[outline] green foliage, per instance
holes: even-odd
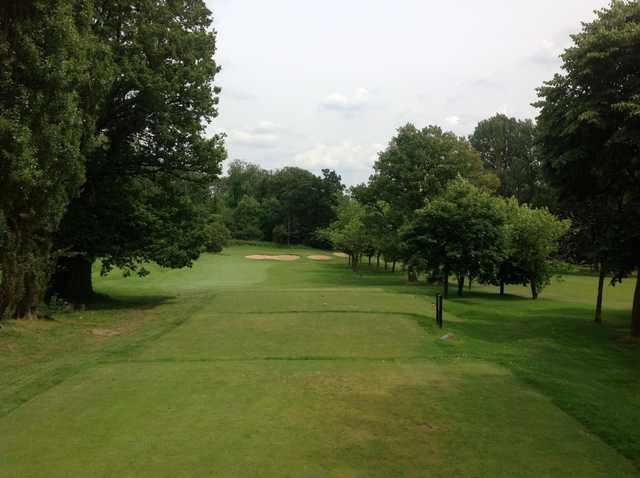
[[[640,268],[640,138],[638,131],[640,124],[640,6],[639,2],[614,0],[608,8],[598,11],[595,21],[583,25],[582,31],[572,37],[574,44],[562,54],[564,72],[557,75],[538,90],[540,114],[538,120],[541,148],[547,175],[557,189],[563,209],[576,220],[580,231],[588,236],[583,242],[590,246],[590,256],[603,263],[617,280]],[[633,334],[640,336],[640,294],[633,315]],[[599,218],[605,218],[606,223],[591,227]]]
[[[359,256],[371,247],[371,237],[365,221],[366,221],[367,209],[356,200],[345,196],[340,200],[337,210],[337,219],[327,228],[320,232],[336,249],[346,252],[351,256],[352,266],[354,270],[358,270]]]
[[[502,260],[504,247],[503,228],[505,218],[493,197],[474,186],[465,179],[451,181],[443,193],[428,201],[425,207],[417,211],[415,216],[404,232],[404,237],[414,262],[418,263],[422,270],[443,276],[445,283],[451,273],[460,278],[494,275],[496,265]]]
[[[208,240],[207,241],[206,250],[209,252],[219,253],[228,245],[231,238],[231,233],[220,216],[214,216],[208,223],[206,227]]]
[[[89,262],[102,257],[105,270],[115,265],[133,271],[143,262],[154,262],[169,267],[189,266],[208,242],[203,204],[208,200],[209,189],[226,155],[221,136],[205,138],[206,123],[217,115],[218,89],[212,85],[219,68],[214,60],[216,32],[211,29],[212,18],[203,1],[171,2],[150,0],[138,2],[100,2],[97,6],[93,30],[106,51],[104,68],[95,73],[112,72],[108,94],[93,98],[97,112],[96,131],[100,132],[101,144],[88,158],[86,183],[80,196],[72,201],[62,223],[57,240],[57,247],[81,255]],[[58,271],[64,276],[65,264],[59,264]]]
[[[280,244],[286,244],[288,239],[288,232],[286,227],[282,224],[278,224],[273,228],[271,236],[273,242]]]
[[[239,202],[236,208],[231,213],[230,222],[232,237],[243,240],[258,240],[262,239],[262,232],[260,228],[262,211],[260,203],[253,197],[245,195]]]
[[[323,169],[321,177],[303,169],[294,167],[286,167],[280,170],[268,171],[256,165],[235,160],[229,167],[227,176],[222,179],[217,195],[228,210],[226,216],[229,220],[229,226],[236,239],[248,239],[245,234],[237,229],[233,222],[233,210],[237,209],[244,197],[250,197],[256,200],[260,206],[259,234],[254,226],[251,231],[254,239],[259,237],[281,243],[296,244],[302,243],[319,246],[327,245],[324,241],[319,241],[317,231],[328,226],[335,218],[335,210],[337,199],[344,187],[339,176],[333,171]]]
[[[70,201],[78,192],[84,180],[85,153],[89,151],[93,143],[92,118],[82,93],[89,87],[93,55],[97,50],[89,25],[91,10],[89,3],[66,0],[36,1],[7,1],[0,8],[0,185],[0,214],[1,220],[0,263],[2,278],[0,286],[0,317],[31,315],[42,298],[50,270],[53,236]],[[93,85],[96,91],[101,91],[99,80]]]
[[[494,172],[500,181],[499,194],[506,197],[514,196],[522,203],[537,205],[547,205],[550,201],[550,193],[543,180],[540,160],[535,146],[536,128],[531,120],[519,120],[515,118],[510,118],[503,114],[498,114],[490,118],[479,122],[469,139],[471,144],[479,153],[485,169]]]
[[[515,200],[506,201],[506,209],[508,216],[506,227],[505,261],[502,265],[503,278],[505,283],[524,283],[520,280],[526,277],[526,282],[530,285],[533,298],[537,298],[538,294],[549,282],[551,275],[552,258],[558,251],[560,239],[566,234],[570,227],[570,221],[558,219],[546,209],[534,209],[525,204],[519,206]]]
[[[443,132],[439,127],[430,126],[420,130],[410,123],[398,129],[396,136],[391,140],[386,150],[381,152],[374,166],[374,173],[370,180],[370,185],[377,199],[383,200],[388,203],[396,210],[408,215],[424,206],[425,200],[442,192],[448,183],[460,176],[467,178],[474,184],[492,189],[498,185],[494,175],[483,170],[482,163],[478,154],[466,139],[458,137],[450,132]]]

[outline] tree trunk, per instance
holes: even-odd
[[[632,312],[631,331],[631,335],[634,337],[640,337],[640,268],[637,272],[636,285],[634,295]]]
[[[44,288],[49,274],[48,260],[49,250],[36,248],[28,241],[20,242],[20,235],[16,234],[17,238],[4,249],[5,254],[0,254],[0,319],[7,318],[13,318],[18,319],[29,318],[35,313],[43,297]]]
[[[457,279],[458,283],[458,296],[463,296],[465,278],[464,274],[460,274],[462,275],[458,275]]]
[[[56,268],[49,290],[47,292],[47,301],[56,296],[72,304],[77,308],[88,303],[92,298],[94,293],[91,274],[93,261],[81,255],[69,257],[59,258]]]
[[[380,267],[380,255],[382,254],[378,253],[376,257],[376,269],[380,270],[379,269]]]
[[[408,282],[411,283],[416,283],[417,281],[417,274],[414,266],[408,266],[407,270],[408,272]]]
[[[473,278],[470,276],[469,275],[468,282],[468,291],[471,291]]]
[[[449,272],[448,267],[445,267],[443,271],[443,295],[445,299],[448,299],[449,293],[449,282],[448,284]]]
[[[503,279],[500,279],[500,285],[499,283],[500,289],[500,295],[503,296],[505,295],[505,283]]]
[[[351,261],[352,269],[354,272],[358,272],[358,259],[359,255],[358,254],[354,254]]]
[[[384,263],[384,271],[386,272],[388,269],[388,264],[385,258]]]
[[[394,273],[395,273],[396,269],[396,261],[395,259],[392,263],[392,268],[391,272]]]
[[[538,298],[538,293],[537,284],[535,280],[531,280],[530,282],[532,297],[534,300]]]
[[[371,265],[372,257],[372,255],[368,255],[368,265]]]
[[[15,317],[19,319],[25,318],[28,319],[32,317],[36,310],[36,305],[38,301],[38,294],[35,274],[31,272],[26,272],[23,276],[24,287],[22,296],[16,305],[15,313]]]
[[[597,295],[595,313],[595,319],[594,319],[596,323],[601,324],[602,322],[602,309],[603,295],[603,291],[605,276],[605,270],[602,264],[600,264],[600,269],[599,273]]]

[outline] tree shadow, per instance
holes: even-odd
[[[122,297],[124,296],[114,297],[106,294],[96,293],[88,305],[88,309],[101,311],[110,310],[147,309],[155,308],[155,307],[166,304],[174,300],[176,296],[162,295],[145,295]]]

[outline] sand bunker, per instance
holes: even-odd
[[[345,258],[349,257],[348,254],[347,254],[343,252],[334,252],[333,255],[337,257],[340,257]]]
[[[326,261],[331,260],[331,257],[324,255],[309,255],[311,256],[307,256],[307,258],[316,261]]]
[[[251,260],[264,260],[285,261],[294,261],[300,259],[300,256],[294,255],[250,255],[244,257]]]

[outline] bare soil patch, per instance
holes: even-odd
[[[322,255],[309,255],[311,256],[307,256],[307,258],[316,261],[326,261],[331,260],[331,257],[330,256]]]
[[[334,252],[333,255],[337,257],[345,258],[349,257],[348,254],[347,254],[343,252]]]
[[[117,329],[116,329],[115,329],[93,328],[95,329],[91,329],[91,334],[98,337],[110,337],[120,335],[121,331]]]

